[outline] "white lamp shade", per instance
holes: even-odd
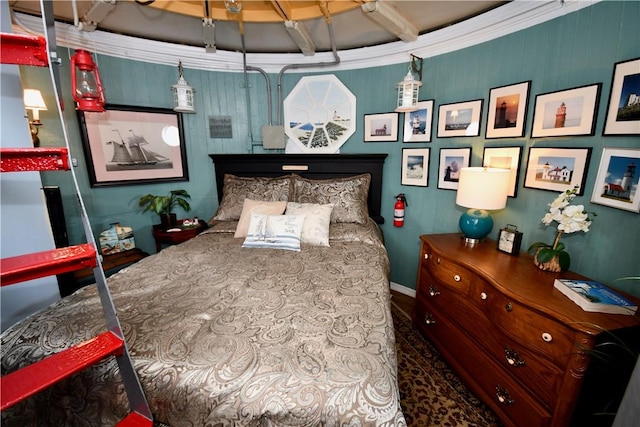
[[[510,170],[506,169],[477,167],[467,167],[460,170],[457,194],[456,200],[456,204],[464,207],[487,210],[498,210],[506,207],[508,193]]]
[[[26,109],[39,110],[47,110],[47,108],[40,91],[35,89],[24,89],[23,94],[24,103]]]

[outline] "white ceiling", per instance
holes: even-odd
[[[76,0],[77,12],[79,19],[97,2],[112,3],[116,4],[98,24],[98,30],[187,46],[204,47],[203,25],[204,1],[183,3],[201,3],[202,16],[190,16],[161,10],[156,7],[168,7],[168,3],[177,4],[182,2],[159,0],[154,2],[129,0]],[[509,2],[490,0],[451,0],[447,1],[427,0],[418,1],[400,0],[381,0],[394,8],[423,34],[461,22]],[[396,41],[398,38],[367,17],[359,4],[371,0],[339,0],[343,3],[353,3],[353,9],[330,16],[337,50],[341,51],[369,46],[374,46]],[[283,22],[248,22],[245,14],[243,20],[246,53],[301,53],[285,29]],[[227,20],[215,20],[215,45],[218,50],[235,52],[242,51],[242,42],[238,17],[228,13]],[[327,20],[323,17],[304,21],[318,52],[331,51],[332,47]],[[55,0],[53,6],[56,20],[74,24],[73,0]],[[28,0],[9,0],[11,10],[36,15],[40,14],[40,2]],[[267,1],[243,0],[244,8],[248,11],[253,7],[285,4],[293,8],[304,3],[319,3],[323,2],[302,2],[295,0],[277,0]],[[211,1],[207,4],[223,3]]]

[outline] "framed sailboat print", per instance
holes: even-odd
[[[95,187],[144,184],[150,183],[188,180],[188,172],[182,118],[181,114],[170,109],[116,105],[106,105],[104,112],[86,112],[78,111],[84,153],[87,160],[87,169],[91,186]]]

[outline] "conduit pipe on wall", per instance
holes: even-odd
[[[337,53],[337,49],[335,43],[334,32],[329,16],[326,20],[328,27],[330,36],[332,51],[335,60],[332,62],[322,62],[309,64],[303,63],[286,65],[280,70],[277,83],[278,103],[278,116],[279,124],[283,125],[282,104],[283,106],[282,91],[282,77],[285,72],[290,69],[308,68],[319,67],[324,67],[336,65],[340,64],[340,59]]]

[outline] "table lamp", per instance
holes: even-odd
[[[457,205],[469,208],[460,218],[459,225],[467,245],[474,246],[490,233],[493,227],[493,220],[488,210],[496,210],[503,209],[506,205],[509,184],[510,170],[506,169],[479,167],[467,167],[460,170],[456,201]]]

